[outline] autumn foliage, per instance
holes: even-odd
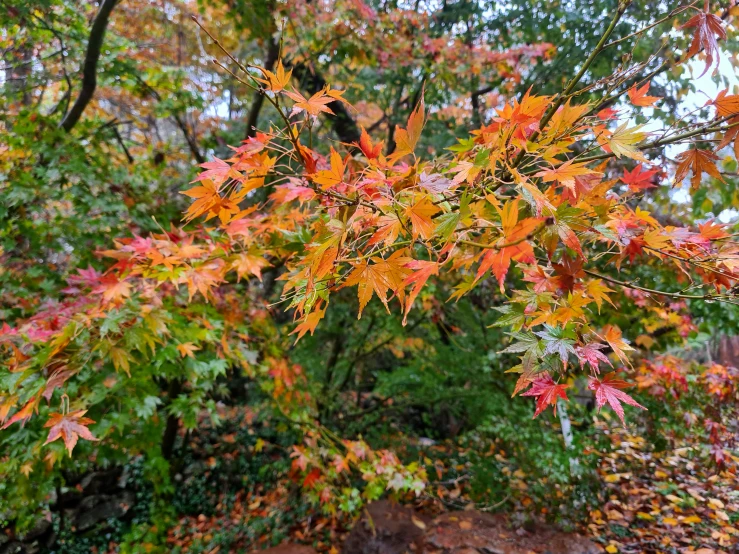
[[[93,252],[105,265],[76,266],[55,301],[30,301],[0,329],[4,360],[0,406],[3,434],[16,433],[37,421],[44,431],[25,453],[6,457],[7,469],[30,476],[66,463],[87,442],[86,456],[145,454],[159,439],[146,422],[155,413],[160,434],[172,425],[195,429],[204,412],[217,419],[216,403],[235,368],[257,384],[276,416],[304,435],[289,451],[294,479],[326,513],[353,512],[361,503],[346,482],[359,475],[362,501],[376,499],[387,491],[421,495],[430,480],[425,464],[403,459],[388,446],[375,447],[359,433],[343,435],[328,422],[320,382],[290,357],[295,345],[316,336],[337,307],[350,306],[357,319],[375,318],[377,305],[410,328],[428,318],[454,341],[455,329],[444,322],[443,305],[475,300],[477,310],[498,319],[482,328],[505,333],[492,348],[509,376],[504,387],[538,419],[550,412],[565,419],[575,397],[590,391],[595,412],[612,412],[624,427],[650,406],[643,398],[681,398],[693,385],[720,404],[736,402],[738,376],[734,368],[711,362],[697,377],[694,366],[664,349],[659,337],[670,334],[676,345],[697,333],[703,303],[735,311],[739,287],[739,248],[730,218],[682,216],[670,207],[676,194],[707,195],[713,185],[733,182],[739,149],[739,95],[724,89],[688,116],[658,123],[655,114],[665,100],[661,70],[694,70],[697,78],[719,67],[735,8],[722,15],[716,6],[688,3],[614,38],[614,31],[628,21],[629,0],[621,0],[605,22],[594,47],[558,91],[542,93],[537,82],[515,95],[515,83],[554,54],[558,45],[543,43],[497,51],[464,36],[422,35],[436,24],[433,15],[374,9],[363,2],[348,3],[342,24],[332,20],[325,2],[294,2],[294,18],[317,22],[312,40],[317,43],[347,29],[367,28],[358,59],[388,75],[421,59],[426,69],[405,102],[409,108],[402,121],[382,115],[377,127],[366,122],[366,114],[380,115],[379,85],[365,93],[351,90],[352,77],[339,71],[314,91],[305,88],[310,62],[301,58],[297,35],[283,25],[267,33],[279,53],[269,64],[243,61],[215,23],[195,16],[186,24],[212,49],[216,73],[269,107],[269,115],[244,140],[209,156],[183,194],[189,202],[182,216],[156,220],[149,232],[133,225]],[[461,51],[469,52],[468,74],[503,82],[485,107],[474,94],[474,124],[444,148],[432,147],[435,128],[469,106],[466,94],[453,92],[443,101],[437,100]],[[651,69],[654,55],[625,57],[596,81],[585,77],[613,48],[636,43],[654,26],[666,22],[676,30],[664,39],[682,41],[659,69]],[[720,469],[735,464],[719,413],[701,419],[713,461]],[[322,126],[346,119],[360,121],[355,131],[329,137]],[[363,414],[361,376],[356,376],[356,418]],[[357,38],[348,31],[346,50],[355,53]],[[406,37],[391,45],[380,30]],[[281,291],[274,303],[267,292],[276,281]],[[289,318],[289,337],[281,331]]]

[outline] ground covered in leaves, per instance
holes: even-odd
[[[655,452],[645,438],[632,435],[623,429],[610,430],[613,447],[610,452],[605,452],[598,471],[602,478],[607,500],[603,507],[592,512],[587,535],[605,540],[608,552],[636,553],[647,552],[698,552],[702,554],[739,552],[739,482],[736,474],[729,470],[719,471],[716,467],[706,463],[700,455],[705,445],[691,444],[688,439],[672,445],[662,452]]]
[[[556,483],[550,478],[527,475],[528,469],[502,441],[475,436],[451,442],[408,441],[400,454],[425,462],[431,482],[422,496],[402,498],[427,515],[473,507],[479,511],[507,513],[518,526],[547,519],[588,536],[610,553],[733,553],[739,548],[739,489],[735,473],[705,464],[704,446],[684,440],[657,452],[649,440],[597,418],[593,429],[602,439],[597,449],[581,453],[583,463],[593,456],[598,459],[596,474],[583,469],[583,476],[572,483]],[[167,531],[166,547],[176,553],[247,552],[288,541],[312,545],[320,552],[338,553],[353,522],[349,517],[323,514],[302,499],[299,480],[291,467],[290,448],[293,437],[288,426],[278,421],[258,421],[252,411],[239,408],[223,413],[225,424],[216,430],[203,425],[202,431],[189,435],[179,463],[172,505],[178,522]],[[568,511],[554,509],[558,503],[574,506]],[[109,552],[116,552],[116,544],[110,543]],[[548,495],[550,505],[541,500]]]

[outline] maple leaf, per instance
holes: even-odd
[[[661,99],[661,97],[649,96],[645,94],[649,91],[649,89],[651,82],[648,82],[638,89],[635,84],[627,93],[632,104],[636,106],[645,107],[649,107],[653,106],[655,102]]]
[[[93,289],[93,293],[102,294],[104,300],[109,303],[116,304],[120,303],[125,298],[129,297],[131,293],[131,285],[123,279],[119,279],[115,274],[108,274],[101,278]]]
[[[644,232],[642,239],[645,245],[656,250],[662,250],[668,247],[671,242],[671,235],[665,233],[663,229],[658,228],[656,229],[650,229]]]
[[[185,220],[189,221],[211,210],[214,206],[220,202],[221,198],[219,194],[220,185],[209,179],[204,179],[202,184],[180,193],[197,200],[191,205],[185,213]]]
[[[271,265],[262,255],[245,253],[240,253],[232,263],[231,267],[236,269],[238,282],[243,277],[253,275],[261,282],[262,280],[261,270]]]
[[[640,163],[631,171],[625,170],[623,175],[620,180],[629,186],[629,189],[633,191],[638,191],[657,187],[652,181],[654,176],[661,172],[659,169],[642,170],[642,164]]]
[[[183,343],[177,345],[176,348],[180,354],[182,358],[189,357],[195,359],[194,351],[195,352],[202,349],[191,342],[187,342]]]
[[[92,287],[93,285],[97,284],[103,275],[90,266],[86,269],[79,268],[76,275],[71,275],[67,278],[67,282],[71,285],[80,285],[88,287]]]
[[[601,175],[602,173],[586,167],[586,163],[574,163],[571,159],[554,168],[545,170],[539,172],[534,175],[536,177],[541,177],[544,182],[550,182],[555,181],[571,190],[575,193],[575,177],[587,175]]]
[[[600,351],[607,347],[603,344],[591,342],[582,346],[576,346],[575,351],[580,363],[581,369],[584,369],[584,365],[588,363],[594,371],[599,372],[599,363],[604,362],[612,367],[612,364],[606,355]]]
[[[586,318],[583,308],[593,301],[591,298],[583,295],[570,292],[566,300],[554,313],[550,321],[559,323],[561,326],[565,326],[569,322],[574,319],[586,319]]]
[[[692,148],[677,155],[678,165],[676,169],[675,182],[680,184],[691,169],[693,174],[691,178],[691,189],[696,190],[700,185],[702,173],[706,173],[722,181],[724,181],[715,163],[719,158],[717,155],[710,151],[696,148]]]
[[[728,95],[728,89],[725,89],[719,92],[715,100],[708,102],[716,107],[716,118],[726,118],[735,115],[739,115],[739,95]]]
[[[419,103],[409,117],[407,124],[406,129],[396,126],[395,137],[396,149],[391,158],[396,160],[405,155],[413,153],[422,131],[425,121],[425,106],[422,93]]]
[[[316,118],[320,113],[326,113],[334,116],[334,112],[327,105],[336,100],[335,98],[326,94],[327,89],[322,89],[311,96],[310,99],[306,99],[302,94],[296,91],[284,91],[285,94],[296,102],[295,103],[290,114],[291,117],[303,111]]]
[[[616,118],[618,112],[616,109],[608,107],[610,108],[605,108],[601,110],[596,114],[598,118],[604,121],[609,121]]]
[[[343,285],[345,287],[357,285],[358,289],[359,311],[357,319],[361,319],[362,312],[374,294],[382,301],[389,313],[387,293],[391,289],[394,293],[399,294],[406,276],[412,271],[404,266],[413,260],[403,256],[401,250],[394,252],[387,260],[380,257],[374,257],[370,260],[365,260],[355,265],[354,269],[348,276]]]
[[[22,408],[3,424],[2,429],[6,429],[7,428],[16,422],[20,422],[22,427],[37,409],[40,398],[31,398]],[[11,408],[14,407],[16,398],[11,396],[0,408],[0,420],[4,421]]]
[[[305,477],[302,484],[304,488],[315,488],[315,484],[321,480],[321,471],[317,468],[313,468]]]
[[[62,438],[67,450],[71,456],[73,449],[77,443],[79,438],[90,441],[97,441],[90,431],[87,426],[95,422],[91,418],[83,417],[87,410],[80,410],[66,414],[54,413],[50,415],[49,419],[43,427],[50,429],[45,445]]]
[[[441,210],[440,208],[429,200],[427,196],[422,196],[413,204],[405,209],[405,215],[410,218],[412,235],[414,240],[420,236],[424,239],[427,240],[433,236],[435,227],[432,217]]]
[[[588,282],[586,286],[586,291],[590,297],[594,300],[598,308],[599,313],[604,300],[606,301],[615,307],[615,305],[607,294],[615,291],[606,286],[601,279],[593,279]]]
[[[130,378],[130,361],[132,358],[128,350],[118,347],[111,347],[108,353],[117,372],[118,371],[123,370]]]
[[[568,399],[565,390],[569,385],[555,383],[549,373],[545,372],[531,383],[531,388],[522,394],[522,396],[528,396],[537,397],[535,413],[533,417],[535,418],[550,405],[553,406],[553,411],[556,415],[556,406],[558,397],[568,402]]]
[[[702,236],[709,240],[713,240],[722,239],[728,237],[729,235],[726,231],[724,225],[717,223],[713,220],[710,220],[705,223],[697,225]]]
[[[602,380],[591,378],[588,388],[594,391],[596,404],[599,410],[607,403],[615,411],[624,426],[624,410],[621,402],[646,410],[646,408],[638,403],[631,397],[620,390],[631,386],[630,384],[616,377],[616,372],[612,372],[605,375]]]
[[[501,292],[504,292],[504,283],[511,261],[526,263],[532,263],[535,259],[532,245],[525,239],[541,224],[541,220],[537,218],[528,218],[518,221],[518,211],[519,199],[506,203],[502,210],[498,210],[501,217],[503,236],[500,240],[504,242],[500,246],[494,245],[483,255],[476,274],[476,280],[481,278],[490,268],[498,281]]]
[[[370,136],[362,126],[361,131],[360,139],[358,143],[352,143],[359,148],[368,160],[378,159],[382,151],[383,143],[382,141],[374,145]]]
[[[639,131],[644,125],[638,125],[630,129],[625,128],[629,122],[624,122],[614,130],[612,134],[606,141],[610,149],[617,158],[624,156],[641,161],[647,162],[643,155],[634,145],[643,141],[647,134]]]
[[[514,397],[528,386],[535,378],[539,369],[538,359],[543,355],[543,348],[540,340],[533,334],[529,332],[514,332],[508,334],[519,342],[510,345],[499,353],[523,353],[520,365],[506,371],[506,373],[511,372],[521,372],[514,389],[512,397]],[[510,316],[504,318],[495,325],[499,327],[498,323],[506,324],[505,319],[510,319]],[[509,314],[513,314],[513,309],[508,312],[502,310],[498,310]]]
[[[545,325],[546,330],[535,332],[535,335],[539,336],[544,341],[545,345],[543,355],[558,354],[563,365],[567,365],[569,353],[575,355],[574,344],[574,340],[562,329]]]
[[[318,323],[322,320],[325,315],[325,307],[321,309],[316,308],[304,317],[300,324],[299,323],[290,334],[298,334],[295,343],[297,343],[306,333],[310,332],[311,336],[313,336],[314,332],[317,327]]]
[[[585,274],[582,269],[583,259],[575,257],[574,259],[565,254],[559,263],[553,263],[554,272],[557,277],[557,281],[560,289],[564,291],[571,292],[574,288],[576,280],[585,276]]]
[[[405,265],[415,272],[405,278],[403,282],[403,286],[414,285],[407,298],[406,303],[403,320],[404,327],[407,322],[407,316],[416,298],[427,281],[433,275],[438,275],[440,265],[436,262],[419,260],[415,260]]]
[[[427,174],[424,170],[419,177],[419,185],[430,193],[439,194],[448,190],[452,185],[452,181],[437,173]]]
[[[316,192],[312,188],[305,186],[305,182],[291,177],[286,184],[277,185],[274,192],[269,196],[270,200],[278,204],[287,203],[297,199],[301,205],[312,200],[316,196]]]
[[[378,219],[377,228],[375,232],[370,238],[367,244],[368,246],[372,246],[384,241],[385,245],[388,246],[392,245],[397,239],[400,233],[403,229],[403,225],[400,219],[394,214],[380,216]]]
[[[320,185],[323,190],[336,186],[342,182],[345,170],[345,164],[338,152],[331,146],[330,161],[330,170],[322,170],[310,176],[310,177],[315,183]]]
[[[341,473],[344,471],[348,472],[350,469],[346,459],[343,456],[336,454],[332,463],[337,473]]]
[[[458,185],[464,182],[472,183],[482,169],[473,163],[468,161],[460,161],[449,171],[456,174],[452,182],[453,185]]]
[[[292,69],[286,73],[281,58],[277,63],[275,73],[263,68],[259,68],[267,79],[263,79],[255,77],[257,81],[261,82],[267,85],[268,90],[276,93],[282,91],[289,84],[292,73]]]
[[[189,269],[181,275],[181,282],[187,283],[189,298],[190,302],[197,292],[200,292],[206,299],[209,298],[210,292],[217,284],[223,281],[223,260],[215,260]]]
[[[724,30],[721,18],[713,14],[708,12],[708,0],[706,0],[705,10],[695,15],[682,25],[680,29],[686,29],[695,28],[694,36],[686,56],[687,58],[691,58],[702,50],[705,50],[706,60],[706,64],[704,69],[699,77],[703,76],[713,64],[714,58],[718,61],[720,55],[720,51],[718,45],[718,40],[727,38],[726,30]]]
[[[623,362],[628,363],[628,358],[624,352],[635,350],[622,337],[621,331],[617,326],[608,324],[604,327],[602,333],[602,337],[610,346],[613,351]]]

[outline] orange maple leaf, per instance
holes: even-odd
[[[375,293],[389,312],[387,292],[391,291],[403,301],[403,282],[411,270],[405,266],[413,260],[403,255],[403,250],[395,251],[389,258],[375,257],[359,262],[347,278],[343,285],[345,287],[357,285],[358,289],[359,308],[358,319],[361,318],[362,311]]]
[[[601,338],[607,342],[613,351],[623,362],[628,363],[629,361],[624,351],[631,351],[635,350],[622,338],[622,333],[619,327],[610,324],[603,327]]]
[[[49,419],[43,427],[50,429],[46,442],[43,444],[48,444],[60,438],[62,438],[69,454],[71,455],[74,447],[77,443],[79,438],[90,441],[97,441],[90,431],[87,426],[95,422],[92,419],[83,417],[87,410],[80,410],[66,414],[54,413],[50,415]]]
[[[407,316],[416,298],[427,281],[433,275],[438,275],[440,265],[438,262],[419,260],[415,260],[405,265],[415,272],[405,278],[402,285],[407,286],[414,283],[414,285],[407,298],[406,303],[402,325],[406,326],[407,321]]]
[[[311,336],[313,335],[318,324],[323,318],[325,314],[325,307],[322,309],[314,308],[314,310],[305,316],[304,316],[302,321],[296,326],[290,334],[298,334],[295,343],[297,343],[306,333],[310,332]]]
[[[406,129],[396,126],[395,137],[396,149],[391,158],[396,160],[405,155],[413,153],[421,134],[425,121],[425,106],[422,93],[421,99],[416,107],[409,117]]]
[[[498,245],[491,246],[483,256],[477,271],[476,280],[481,278],[488,269],[492,269],[493,273],[498,281],[502,293],[504,289],[504,281],[510,265],[511,261],[530,263],[535,261],[533,246],[525,239],[542,223],[540,218],[527,218],[518,222],[518,200],[514,200],[507,203],[499,212],[501,217],[503,236],[500,240]]]
[[[321,170],[316,173],[311,175],[310,178],[324,190],[342,183],[346,166],[338,152],[331,146],[330,161],[330,169],[326,170]]]
[[[189,357],[195,359],[194,352],[202,349],[191,342],[187,342],[185,343],[177,344],[176,348],[180,354],[182,358]]]
[[[267,89],[275,93],[284,90],[287,85],[289,84],[292,73],[292,68],[290,71],[286,72],[281,60],[278,60],[275,73],[263,68],[259,68],[267,79],[256,78],[256,80],[267,85]]]
[[[718,118],[722,118],[729,117],[733,115],[739,115],[739,95],[728,95],[728,89],[724,89],[717,95],[716,99],[707,103],[715,106],[717,111],[715,116]]]
[[[301,93],[294,91],[283,91],[286,95],[295,101],[290,117],[304,111],[313,116],[317,116],[321,113],[326,113],[333,116],[334,112],[327,106],[337,99],[326,94],[327,88],[317,92],[307,100]]]
[[[638,89],[635,84],[627,93],[632,104],[636,106],[645,107],[649,107],[655,105],[653,104],[663,97],[650,96],[646,95],[649,90],[651,82],[648,82]]]
[[[261,271],[262,269],[271,265],[262,255],[245,253],[240,253],[232,263],[231,267],[237,270],[237,282],[243,277],[254,275],[260,281],[262,281]]]
[[[359,142],[353,144],[359,147],[363,154],[370,160],[378,158],[382,151],[383,142],[382,141],[374,145],[370,136],[362,126],[361,129],[361,133]]]
[[[433,236],[435,227],[432,217],[441,210],[437,205],[429,201],[428,197],[422,196],[413,204],[405,209],[405,215],[410,218],[412,236],[414,240],[420,236],[424,239],[427,240]]]
[[[693,190],[697,189],[700,185],[702,174],[705,173],[722,181],[724,181],[715,163],[719,158],[716,154],[708,150],[704,150],[696,148],[692,148],[677,155],[676,158],[679,162],[676,171],[675,182],[680,183],[692,169],[691,186]]]
[[[576,192],[576,186],[575,177],[587,175],[600,175],[603,173],[588,168],[585,163],[573,163],[571,159],[554,168],[545,170],[539,172],[534,175],[536,177],[541,177],[544,182],[548,182],[557,181],[559,184],[568,188],[574,193]]]

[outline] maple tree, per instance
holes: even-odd
[[[562,62],[556,44],[543,40],[499,50],[489,46],[496,25],[476,11],[446,14],[407,8],[379,9],[363,2],[294,2],[265,6],[264,27],[254,26],[255,50],[246,51],[230,31],[243,25],[235,11],[216,4],[199,18],[187,1],[175,6],[180,51],[163,39],[164,52],[136,49],[135,64],[125,62],[138,36],[120,19],[104,20],[103,4],[93,15],[116,46],[104,55],[122,67],[108,77],[126,82],[81,107],[91,119],[74,120],[76,102],[64,55],[48,67],[58,80],[43,86],[53,110],[39,116],[22,90],[4,124],[14,135],[3,144],[4,166],[14,184],[8,194],[3,305],[0,345],[5,355],[0,404],[3,433],[19,435],[2,459],[3,472],[20,481],[71,463],[81,446],[93,463],[96,456],[120,459],[158,448],[169,464],[179,428],[197,429],[203,412],[218,420],[217,403],[236,374],[254,381],[275,415],[303,434],[289,451],[294,479],[326,514],[348,511],[389,491],[420,495],[426,488],[428,469],[350,432],[344,437],[330,422],[338,402],[350,420],[395,405],[390,394],[363,406],[366,383],[390,390],[399,383],[369,374],[361,359],[383,348],[400,357],[424,355],[407,328],[434,328],[449,349],[464,333],[451,322],[453,306],[471,306],[486,336],[482,344],[505,371],[516,374],[505,394],[535,398],[531,416],[562,415],[579,388],[592,390],[596,410],[612,410],[623,425],[651,404],[633,396],[632,387],[658,395],[686,381],[680,362],[663,363],[654,355],[696,333],[703,312],[736,308],[739,272],[733,217],[700,217],[715,206],[733,205],[739,125],[739,96],[726,89],[686,116],[655,115],[672,97],[660,77],[687,67],[706,73],[717,65],[734,29],[735,10],[688,3],[635,25],[629,19],[635,2],[618,1],[589,50],[555,87],[530,77]],[[18,50],[29,59],[42,42],[59,41],[53,25],[70,24],[81,42],[87,27],[61,2],[49,22],[31,9],[16,14],[29,38]],[[223,139],[216,116],[217,91],[192,75],[207,73],[230,97],[251,97],[247,126]],[[342,315],[322,381],[295,360],[339,311]],[[736,372],[714,363],[700,380],[708,394],[728,404],[736,399]],[[703,422],[715,464],[732,465],[721,422],[707,417]],[[670,55],[642,52],[639,44],[664,24],[678,29]],[[169,199],[175,166],[186,166],[184,150],[201,169],[179,199]],[[179,69],[150,81],[146,72],[168,57],[180,59]],[[152,7],[143,1],[125,13],[147,30]],[[151,113],[169,121],[181,148],[164,141]],[[701,209],[681,209],[671,191],[685,188]],[[346,340],[350,309],[366,333]],[[399,322],[392,332],[374,327],[384,311]],[[121,169],[157,150],[147,169]],[[87,225],[62,217],[68,211],[92,214]],[[89,148],[75,134],[108,137]],[[19,428],[34,429],[36,439],[24,444]],[[124,137],[117,128],[124,116],[134,123]],[[39,499],[53,487],[53,476],[35,493]],[[36,178],[64,186],[34,189]],[[116,113],[113,122],[98,124],[110,108]],[[374,70],[355,88],[362,67]],[[47,138],[21,132],[36,125]],[[616,63],[610,51],[629,51]],[[49,303],[45,292],[57,288],[58,296]],[[355,400],[345,400],[353,383]]]

